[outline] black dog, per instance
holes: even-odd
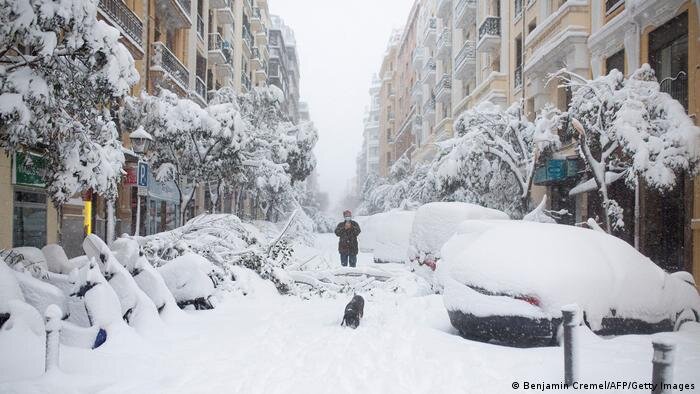
[[[355,294],[351,301],[346,306],[343,320],[341,326],[345,325],[353,328],[354,329],[358,327],[360,323],[360,320],[363,316],[364,305],[364,301],[363,297]]]

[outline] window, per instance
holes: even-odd
[[[536,19],[533,19],[528,25],[528,34],[532,33],[535,29],[537,26]]]
[[[606,74],[609,74],[612,69],[616,69],[624,74],[625,70],[624,64],[625,62],[625,53],[624,48],[606,59]]]
[[[523,81],[522,74],[522,60],[523,54],[522,41],[522,37],[518,36],[515,40],[515,60],[514,81],[514,88],[519,89],[522,85]]]
[[[666,92],[681,103],[687,111],[688,107],[688,13],[686,12],[661,26],[649,34],[649,63],[654,70],[662,91]]]
[[[29,246],[41,248],[47,244],[47,211],[46,194],[38,190],[16,188],[14,194],[13,227],[13,247]]]

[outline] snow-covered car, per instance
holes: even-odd
[[[464,337],[516,345],[542,345],[556,342],[561,320],[561,308],[575,303],[582,311],[582,322],[599,335],[643,334],[674,330],[687,321],[698,321],[700,310],[700,297],[691,277],[686,273],[667,273],[624,241],[603,232],[571,226],[520,221],[480,221],[462,224],[457,232],[442,248],[442,260],[437,273],[444,286],[443,299],[452,324]]]
[[[362,232],[359,237],[359,246],[361,251],[374,253],[374,263],[404,263],[406,260],[409,241],[409,237],[415,215],[414,211],[396,210],[377,214],[359,219]]]
[[[408,258],[413,269],[430,281],[434,281],[432,273],[436,268],[437,262],[441,259],[440,251],[445,242],[454,234],[460,223],[469,220],[508,220],[509,216],[501,211],[463,202],[434,202],[420,206],[416,212],[409,238]]]

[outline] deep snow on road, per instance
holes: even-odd
[[[261,291],[249,296],[227,296],[215,310],[189,313],[183,321],[171,322],[162,334],[144,339],[129,332],[93,352],[62,347],[62,372],[41,377],[24,376],[20,379],[0,373],[0,392],[210,393],[215,392],[246,393],[471,393],[513,392],[512,382],[559,383],[563,377],[562,349],[555,348],[516,349],[469,341],[459,337],[451,326],[440,296],[396,296],[375,294],[366,301],[364,319],[357,330],[340,327],[342,311],[352,295],[304,300]],[[610,339],[598,338],[583,331],[581,381],[591,383],[606,380],[649,382],[651,376],[652,336],[627,336]],[[700,391],[700,324],[687,324],[681,332],[657,334],[677,342],[675,377],[678,383],[692,383]],[[318,264],[339,265],[334,235],[324,234],[317,237]],[[380,265],[395,275],[411,275],[403,265]],[[358,256],[359,267],[374,265],[371,253]]]

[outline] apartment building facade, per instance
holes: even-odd
[[[415,31],[417,44],[412,57],[419,81],[412,89],[412,102],[420,106],[421,126],[413,129],[414,148],[411,157],[414,164],[432,159],[436,151],[435,142],[452,136],[452,123],[464,111],[488,100],[504,108],[520,101],[527,117],[532,120],[546,104],[565,110],[571,100],[571,92],[550,79],[550,74],[564,67],[586,78],[596,77],[616,68],[628,75],[642,64],[649,63],[656,73],[662,89],[678,100],[696,121],[700,109],[698,71],[700,67],[699,0],[416,0],[418,27]],[[633,244],[664,268],[671,270],[685,269],[693,273],[700,282],[700,180],[684,176],[678,187],[662,195],[641,185],[638,195],[641,217],[638,228],[634,228],[635,192],[622,183],[609,186],[614,198],[621,202],[628,213],[626,230],[616,235]],[[539,162],[534,178],[532,200],[538,201],[547,193],[552,210],[566,209],[573,214],[562,221],[571,224],[579,223],[590,217],[600,216],[600,202],[595,192],[569,193],[582,180],[583,168],[574,139],[563,136],[563,147],[551,157]],[[399,132],[396,125],[381,125],[384,135]],[[380,95],[380,106],[397,105],[388,96]],[[569,170],[558,173],[547,169],[563,165]],[[393,141],[389,140],[381,152],[391,152]],[[399,80],[405,76],[392,75],[393,80]]]
[[[130,51],[141,79],[131,90],[135,97],[144,91],[154,95],[164,87],[205,107],[212,91],[229,86],[242,93],[254,86],[267,85],[267,65],[269,61],[268,28],[271,24],[267,0],[98,0],[98,17],[120,31],[121,41]],[[0,155],[0,215],[12,218],[0,224],[0,249],[18,246],[40,246],[60,242],[70,256],[80,254],[82,241],[87,231],[105,238],[108,210],[105,201],[88,191],[73,198],[59,209],[49,201],[38,173],[42,160],[28,152],[11,157]],[[174,185],[156,183],[151,175],[148,189],[139,194],[136,179],[137,165],[140,159],[130,148],[129,130],[123,130],[121,134],[126,156],[125,172],[115,207],[115,234],[135,232],[137,198],[141,198],[141,234],[150,234],[176,227],[179,200]],[[211,195],[204,186],[189,209],[191,216],[211,208]],[[29,154],[32,158],[33,167],[24,165]]]
[[[381,111],[379,93],[380,95],[381,81],[378,75],[374,74],[369,91],[370,104],[367,108],[363,122],[363,138],[362,147],[357,159],[357,167],[356,176],[357,184],[356,189],[361,191],[365,180],[370,174],[375,175],[379,175],[379,167],[380,153],[379,148],[380,142],[380,113]]]

